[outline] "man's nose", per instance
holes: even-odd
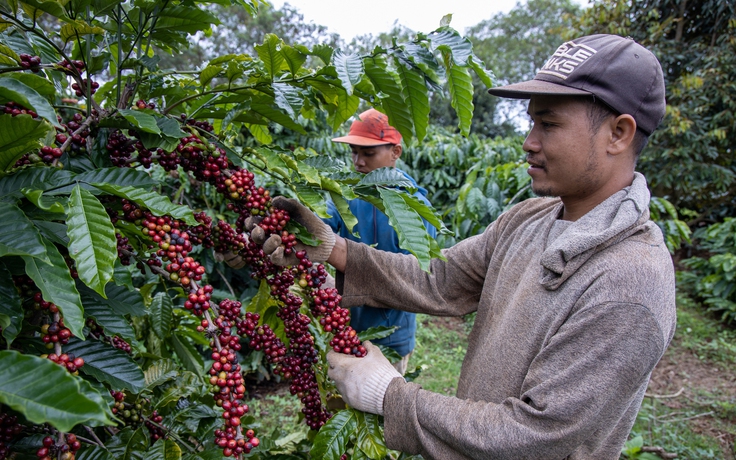
[[[536,136],[534,126],[529,131],[525,139],[522,147],[523,151],[528,152],[535,152],[539,150],[541,146]]]

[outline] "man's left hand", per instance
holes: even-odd
[[[359,410],[375,414],[383,415],[383,399],[390,383],[395,377],[403,378],[400,374],[383,355],[378,347],[367,341],[363,343],[367,352],[366,356],[359,358],[330,351],[327,356],[329,367],[328,374],[335,382],[338,390],[348,405]]]

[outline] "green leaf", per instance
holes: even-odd
[[[148,449],[143,458],[145,460],[177,460],[181,459],[182,455],[181,449],[175,441],[168,439],[161,439],[160,441],[153,444],[153,446]]]
[[[49,360],[30,355],[22,354],[16,351],[0,351],[0,402],[23,414],[31,422],[37,424],[48,423],[63,432],[70,432],[73,427],[80,424],[97,425],[113,425],[107,406],[100,395],[87,382],[68,373],[65,369]]]
[[[199,224],[194,217],[193,212],[189,207],[185,206],[172,204],[169,198],[153,191],[144,190],[136,187],[123,186],[96,182],[91,184],[92,185],[111,194],[133,201],[149,210],[154,214],[158,216],[169,215],[174,218],[182,220],[189,225],[197,225]]]
[[[50,0],[46,1],[42,0],[19,0],[18,3],[20,3],[24,11],[34,23],[43,13],[47,13],[53,16],[65,21],[69,21],[69,19],[65,12],[61,2]]]
[[[483,84],[490,88],[494,86],[495,75],[490,71],[485,68],[485,65],[482,60],[478,59],[475,55],[469,59],[468,64],[472,68]]]
[[[429,94],[424,81],[423,75],[414,69],[409,68],[404,65],[397,63],[396,67],[405,93],[407,95],[406,102],[407,107],[412,117],[417,139],[421,141],[426,137],[426,129],[429,123],[429,115],[430,111],[429,100]]]
[[[395,168],[385,167],[378,168],[365,175],[355,187],[357,188],[364,187],[370,187],[378,185],[411,189],[415,188],[414,184],[401,172]]]
[[[296,184],[294,190],[295,192],[302,203],[303,203],[315,212],[318,216],[326,218],[328,216],[327,211],[327,207],[324,198],[321,193],[313,188],[302,184]]]
[[[359,429],[356,443],[359,449],[363,451],[370,459],[381,460],[387,455],[387,448],[384,441],[384,435],[379,422],[379,416],[374,414],[360,412],[356,412]]]
[[[161,148],[166,151],[173,151],[178,144],[181,138],[187,136],[185,132],[181,130],[180,125],[176,120],[166,117],[154,117],[157,125],[161,132],[161,135],[150,133],[142,132],[137,135],[146,148],[153,150],[157,148]],[[129,186],[134,184],[125,184]]]
[[[22,192],[25,197],[38,208],[49,213],[65,213],[64,205],[54,198],[44,194],[44,191],[40,190],[23,189]],[[68,201],[65,196],[62,201]]]
[[[8,66],[14,66],[18,64],[20,59],[17,53],[11,48],[5,45],[0,43],[0,64],[4,64]],[[4,21],[0,21],[0,25],[1,23]]]
[[[263,62],[268,75],[272,81],[277,74],[278,74],[285,62],[284,56],[279,49],[279,47],[281,40],[277,35],[268,33],[264,37],[264,41],[262,45],[256,45],[255,48],[259,57]]]
[[[155,25],[155,33],[158,34],[162,32],[173,32],[178,33],[185,32],[190,34],[194,34],[199,31],[207,29],[213,24],[218,24],[221,22],[213,14],[208,11],[192,6],[182,4],[174,6],[168,6],[158,12],[158,19]],[[165,34],[160,34],[163,36],[170,36]],[[155,5],[157,2],[150,2]]]
[[[141,295],[137,290],[131,290],[124,286],[118,286],[114,284],[108,283],[105,289],[107,298],[102,297],[94,291],[81,284],[80,289],[81,294],[85,300],[85,304],[92,302],[101,303],[108,306],[114,312],[118,314],[129,314],[135,316],[142,316],[146,314],[145,304]]]
[[[411,141],[413,134],[413,127],[412,116],[406,105],[404,96],[400,85],[392,73],[387,70],[387,64],[384,58],[379,56],[379,57],[368,58],[364,59],[365,73],[376,89],[385,96],[381,97],[381,109],[388,115],[390,124],[397,128],[407,142]]]
[[[339,129],[340,126],[352,116],[354,115],[358,108],[361,100],[355,95],[349,95],[344,89],[339,89],[337,92],[337,106],[335,111],[332,115],[329,120],[331,127],[335,130]]]
[[[44,120],[33,119],[30,115],[24,115],[12,116],[8,114],[2,114],[0,117],[0,172],[10,169],[21,156],[32,151],[39,149],[44,145],[47,137],[55,132],[54,127]]]
[[[160,338],[169,337],[172,326],[173,308],[173,303],[171,297],[166,293],[160,292],[153,298],[150,309],[151,309],[151,324],[153,329]]]
[[[332,59],[333,48],[327,45],[323,44],[319,44],[314,46],[311,51],[311,54],[318,57],[325,65],[329,65]]]
[[[401,192],[393,189],[379,188],[379,193],[384,205],[384,212],[388,216],[390,225],[395,229],[399,239],[399,246],[411,252],[417,259],[421,268],[426,271],[429,271],[430,256],[430,238],[426,231],[424,223],[419,215],[407,205],[403,198],[399,195],[406,192]]]
[[[282,45],[281,52],[285,59],[287,65],[292,75],[292,76],[296,77],[297,73],[305,62],[307,57],[306,55],[295,48],[287,45]]]
[[[169,385],[153,407],[159,409],[170,404],[175,403],[183,398],[187,398],[194,393],[202,394],[203,390],[202,379],[199,374],[187,371],[182,371],[179,376],[175,381],[173,385]],[[215,412],[210,409],[210,413]]]
[[[338,77],[347,93],[349,95],[353,95],[354,86],[359,83],[364,73],[363,64],[363,60],[356,54],[346,54],[339,50],[336,50],[333,54],[333,64],[337,72]]]
[[[105,208],[95,196],[78,186],[72,190],[67,211],[67,232],[69,239],[69,255],[74,259],[79,279],[103,297],[105,297],[105,286],[112,277],[114,270],[114,263],[117,258],[117,241],[113,225]]]
[[[87,447],[79,451],[79,452],[75,457],[76,460],[114,460],[113,456],[106,448],[95,445]]]
[[[354,226],[358,224],[358,219],[354,216],[349,207],[348,201],[341,195],[337,193],[330,191],[330,196],[333,202],[348,230],[352,234]]]
[[[326,460],[339,460],[342,454],[346,452],[349,439],[354,433],[358,426],[357,417],[357,411],[352,409],[347,409],[338,412],[321,428],[314,440],[314,443],[310,451],[311,458]]]
[[[152,389],[172,379],[176,378],[179,374],[178,368],[175,362],[170,359],[160,359],[156,361],[144,371],[144,375],[146,388]]]
[[[440,50],[449,52],[453,60],[455,65],[462,66],[466,65],[473,56],[472,48],[472,44],[468,38],[460,36],[458,32],[450,27],[442,27],[428,35],[431,45],[433,51]],[[450,67],[450,64],[445,67]]]
[[[274,92],[275,101],[278,107],[294,118],[298,117],[303,104],[303,98],[298,88],[282,83],[275,83],[271,86]]]
[[[39,258],[46,262],[50,262],[43,245],[41,236],[36,228],[20,208],[13,203],[0,201],[0,257],[11,255],[27,256],[32,257]]]
[[[269,132],[268,127],[263,125],[246,123],[245,126],[250,132],[257,141],[261,144],[271,144],[273,141],[273,139]]]
[[[135,339],[135,332],[123,315],[112,310],[111,306],[98,302],[85,302],[85,316],[93,318],[98,325],[102,326],[105,334],[109,336],[118,335],[127,340]],[[83,300],[89,299],[83,293],[82,295]]]
[[[217,65],[213,65],[210,63],[200,74],[200,85],[205,86],[216,77],[225,70],[224,67]]]
[[[436,228],[440,233],[447,229],[444,224],[434,209],[415,196],[405,193],[400,195],[407,205],[415,211],[424,219]]]
[[[6,341],[9,347],[22,328],[22,323],[24,316],[24,310],[22,304],[22,300],[17,291],[10,272],[2,262],[0,262],[0,298],[3,299],[0,303],[0,325],[2,328],[2,334]]]
[[[270,294],[270,287],[265,280],[261,280],[258,291],[245,308],[246,312],[256,313],[260,315],[260,324],[270,326],[276,337],[284,343],[288,342],[283,322],[276,316],[279,304]]]
[[[255,98],[251,105],[251,111],[267,119],[275,122],[287,128],[303,134],[306,134],[304,127],[297,123],[291,118],[279,109],[274,107],[271,102],[275,103],[275,101],[268,101],[266,98],[256,101]]]
[[[119,112],[125,119],[135,127],[145,132],[156,134],[161,134],[161,130],[158,128],[156,117],[140,111],[127,109],[120,109]]]
[[[128,168],[110,167],[112,168],[102,168],[84,172],[75,176],[74,180],[80,182],[91,184],[98,183],[104,183],[109,185],[128,186],[140,188],[150,188],[160,183],[152,178],[149,172]],[[69,188],[63,193],[70,193]]]
[[[448,70],[448,85],[451,95],[451,104],[458,116],[460,132],[463,136],[468,136],[472,120],[473,108],[473,101],[472,103],[473,91],[472,80],[467,69],[453,64]]]
[[[65,325],[69,328],[74,336],[83,337],[84,318],[81,300],[77,288],[64,259],[54,244],[46,240],[41,240],[51,264],[40,263],[33,257],[23,256],[27,273],[41,290],[44,300],[54,303],[59,309],[63,316]]]
[[[55,97],[56,89],[51,81],[41,77],[32,73],[18,72],[14,72],[9,74],[5,74],[0,77],[5,78],[13,78],[18,80],[27,86],[35,90],[38,94],[47,99]],[[2,45],[0,43],[0,49],[2,49]]]
[[[185,336],[179,333],[174,333],[171,337],[174,349],[177,355],[183,364],[184,368],[199,375],[203,374],[203,358],[193,345],[187,340]]]
[[[71,353],[83,358],[85,362],[80,371],[100,381],[108,383],[113,388],[123,388],[135,393],[142,391],[145,385],[144,373],[131,357],[124,351],[97,340],[90,340],[82,341],[75,339],[71,339],[68,344],[64,346],[64,352]]]
[[[26,108],[34,110],[40,117],[46,120],[55,127],[62,128],[58,122],[55,111],[49,102],[34,89],[17,79],[11,78],[0,78],[0,102],[13,101],[20,104]]]
[[[59,33],[61,40],[65,43],[72,39],[82,39],[82,36],[87,35],[104,35],[105,31],[103,28],[90,25],[78,19],[75,22],[66,24],[62,26]]]
[[[25,188],[39,189],[44,190],[54,187],[67,182],[75,175],[71,172],[54,168],[43,167],[41,168],[31,168],[23,169],[13,174],[2,177],[0,181],[0,197],[12,196],[21,197],[21,190]]]

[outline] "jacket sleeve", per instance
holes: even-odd
[[[469,238],[442,252],[448,260],[432,259],[429,273],[422,271],[413,255],[399,254],[376,250],[367,246],[347,241],[347,263],[344,276],[338,277],[338,287],[342,288],[342,306],[347,307],[362,305],[384,308],[392,308],[413,312],[445,316],[461,316],[476,310],[486,273],[487,261],[493,252],[494,230],[492,223],[484,234]]]
[[[664,351],[666,340],[651,312],[643,305],[611,302],[603,305],[593,305],[575,313],[557,332],[540,352],[529,369],[518,397],[510,397],[496,403],[455,398],[426,391],[416,384],[394,379],[390,384],[384,400],[385,437],[388,448],[435,459],[456,459],[477,458],[510,459],[600,458],[600,452],[581,452],[578,446],[598,438],[597,432],[615,426],[620,420],[635,417],[652,370]],[[619,444],[608,450],[616,460],[627,433],[626,429]],[[502,379],[503,375],[482,375],[486,379]]]

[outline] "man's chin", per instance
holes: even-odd
[[[541,187],[535,187],[533,183],[532,186],[532,192],[538,197],[555,197],[557,196],[553,191],[551,188]]]

